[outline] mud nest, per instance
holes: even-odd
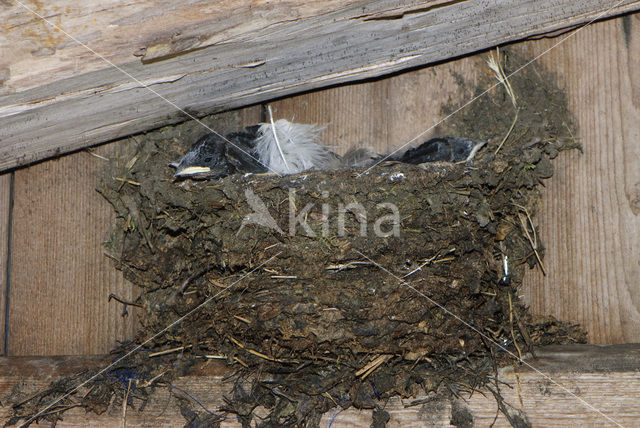
[[[268,408],[268,416],[259,422],[260,426],[317,426],[322,414],[335,406],[375,409],[375,423],[382,427],[386,418],[380,404],[392,396],[454,396],[487,386],[497,367],[511,363],[536,344],[581,342],[586,338],[579,328],[547,318],[532,317],[518,297],[518,286],[527,267],[543,268],[543,248],[534,225],[540,182],[553,174],[552,160],[560,151],[576,146],[564,95],[535,63],[510,79],[518,100],[518,114],[502,86],[472,104],[447,131],[455,135],[489,141],[471,165],[439,163],[421,165],[383,164],[368,170],[311,171],[291,176],[235,175],[213,181],[175,181],[167,165],[184,153],[189,144],[182,136],[203,131],[182,125],[131,140],[110,163],[99,191],[114,206],[118,219],[105,246],[126,278],[144,290],[136,303],[145,309],[139,339],[116,350],[120,355],[141,344],[146,351],[176,350],[154,359],[139,351],[118,366],[149,379],[174,364],[173,375],[184,374],[196,362],[212,357],[223,358],[236,369],[237,382],[224,410],[236,414],[247,427],[257,406]],[[217,422],[186,401],[184,413],[191,424]],[[233,121],[234,112],[213,120],[217,129],[225,130]],[[507,72],[523,62],[513,55],[506,64]],[[488,86],[492,76],[486,75],[477,88],[478,93]],[[119,388],[113,381],[108,392]]]

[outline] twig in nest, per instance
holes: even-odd
[[[330,395],[330,393],[325,391],[325,392],[321,394],[323,396],[327,398],[333,402],[336,407],[339,407],[339,403]]]
[[[185,395],[189,399],[197,404],[209,414],[214,416],[218,418],[218,421],[225,419],[222,415],[219,415],[211,411],[201,402],[186,390],[170,383],[171,382],[165,382],[164,385],[166,385],[171,391],[176,390]],[[198,426],[203,426],[202,424]],[[180,398],[179,396],[176,397]]]
[[[132,379],[129,379],[127,389],[125,395],[123,399],[122,408],[122,428],[126,428],[126,422],[127,404],[131,387],[131,385]]]
[[[229,339],[236,345],[242,349],[255,356],[265,359],[269,361],[283,363],[296,363],[298,362],[293,360],[289,361],[270,357],[264,354],[249,348],[244,345],[240,342],[234,338],[230,336]]]
[[[73,404],[66,406],[57,406],[53,409],[43,413],[38,416],[41,418],[50,415],[54,414],[58,414],[58,416],[67,411],[73,408],[84,406],[80,403],[76,403],[78,404]]]
[[[229,288],[231,286],[222,283],[212,278],[208,278],[208,282],[211,284],[223,289]]]
[[[139,307],[143,307],[143,305],[125,300],[112,293],[108,296],[108,301],[115,300],[122,304],[132,306]]]
[[[500,53],[499,48],[496,48],[496,57],[491,54],[487,63],[489,67],[495,74],[496,78],[505,88],[511,100],[514,107],[517,108],[517,104],[515,95],[510,83],[505,73],[501,63]]]
[[[174,352],[178,352],[192,347],[192,345],[185,345],[187,346],[182,346],[165,350],[152,353],[148,355],[149,357],[150,358],[164,355],[169,354]]]
[[[515,203],[512,204],[522,211],[523,211],[526,216],[526,220],[522,213],[518,213],[518,217],[520,221],[521,227],[532,248],[544,276],[546,276],[546,270],[539,254],[538,249],[537,238],[535,228],[527,209],[523,206]],[[529,231],[529,226],[531,229],[531,234]]]
[[[513,315],[514,313],[513,309],[511,293],[508,293],[509,311],[509,317],[511,332],[512,339],[518,353],[519,360],[522,360],[522,353],[519,346],[518,346],[514,331],[513,324],[514,319]]]
[[[583,153],[583,148],[581,144],[579,142],[579,138],[576,138],[573,133],[570,126],[564,121],[563,120],[563,124],[567,130],[570,136],[570,139],[573,144],[573,147],[577,148],[580,152],[582,155]]]
[[[360,266],[369,266],[373,264],[367,261],[350,261],[350,262],[343,264],[329,265],[324,269],[329,270],[340,271],[348,269],[354,269]]]
[[[493,155],[497,154],[511,134],[513,130],[518,119],[519,113],[519,108],[516,108],[516,112],[513,120],[511,125],[509,129],[498,146]]]
[[[140,304],[124,300],[113,293],[111,293],[108,297],[108,301],[115,300],[120,303],[123,304],[123,310],[121,315],[124,317],[128,315],[127,305],[128,306],[133,306],[142,308],[143,306]]]
[[[441,255],[437,254],[430,258],[425,260],[421,265],[407,274],[402,277],[406,278],[430,264],[440,263],[443,262],[455,260],[455,256],[447,256],[439,258]],[[456,250],[456,248],[452,248],[445,254],[450,254]]]
[[[281,244],[278,241],[277,243],[270,245],[264,248],[263,251],[265,251],[272,248],[277,246]]]
[[[139,207],[131,195],[124,194],[120,196],[120,199],[125,206],[129,212],[129,217],[133,219],[136,225],[140,231],[151,252],[155,254],[156,251],[154,247],[151,242],[148,231],[145,225],[146,223],[144,215],[139,209]]]
[[[485,387],[493,394],[498,406],[499,411],[502,412],[509,422],[513,427],[530,427],[532,426],[526,414],[522,410],[517,408],[510,404],[505,402],[499,391],[493,391],[495,390],[488,385]]]
[[[145,388],[150,386],[157,380],[161,377],[168,372],[168,370],[164,370],[166,371],[160,373],[144,383],[141,384],[136,386],[138,388]]]
[[[119,177],[113,177],[113,179],[121,182],[121,183],[117,190],[118,194],[121,191],[123,186],[127,183],[139,186],[140,183],[130,180],[125,177],[121,178]],[[139,158],[139,154],[137,154],[132,158],[130,159],[124,167],[125,171],[124,175],[126,176],[133,167]],[[118,163],[120,161],[118,157]]]
[[[119,181],[123,183],[127,183],[136,186],[140,186],[141,184],[142,183],[123,177],[113,177],[114,180]]]
[[[514,312],[515,317],[518,327],[527,346],[527,350],[535,359],[535,350],[533,346],[533,342],[530,336],[526,327],[522,322],[519,317],[518,312]]]
[[[82,395],[82,399],[86,399],[89,395],[96,387],[97,385],[94,384],[94,385],[87,389],[87,391]]]
[[[89,148],[85,149],[85,151],[92,156],[105,161],[109,161],[112,160],[108,158],[103,156],[96,153],[95,153],[93,148]]]
[[[251,321],[248,319],[237,315],[233,315],[234,318],[247,324],[251,324]]]
[[[212,354],[208,355],[204,355],[200,357],[202,358],[209,359],[217,359],[222,360],[228,358],[224,355],[217,355]]]
[[[234,356],[233,359],[247,369],[249,368],[249,365],[242,360],[237,356]]]
[[[390,359],[393,356],[388,354],[380,355],[375,359],[356,372],[355,375],[360,377],[364,379],[381,365]]]

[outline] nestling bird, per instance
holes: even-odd
[[[176,169],[175,177],[210,178],[218,178],[237,172],[262,173],[271,171],[280,174],[293,174],[309,169],[331,169],[339,164],[337,155],[318,144],[321,127],[314,125],[292,123],[285,120],[278,120],[272,125],[267,123],[246,127],[243,131],[231,133],[224,137],[214,133],[207,134],[198,140],[181,159],[169,164]]]
[[[224,137],[214,133],[208,134],[199,139],[182,158],[169,165],[176,168],[175,177],[206,178],[220,178],[237,172],[246,173],[257,173],[274,172],[278,174],[292,174],[311,169],[328,170],[344,167],[368,167],[385,160],[414,164],[430,162],[470,162],[478,151],[485,143],[463,138],[448,137],[434,138],[416,147],[399,154],[389,156],[375,155],[370,149],[362,148],[351,150],[341,157],[320,144],[319,134],[323,128],[315,125],[293,123],[282,119],[272,123],[264,123],[248,127],[242,131],[231,133]]]
[[[394,159],[401,162],[413,164],[419,164],[429,162],[450,162],[454,163],[463,162],[470,162],[475,156],[478,151],[484,146],[485,142],[478,142],[470,139],[451,137],[438,137],[431,139],[417,147],[410,149]]]
[[[225,138],[215,133],[208,134],[200,138],[187,152],[182,158],[169,165],[176,168],[175,177],[220,178],[238,172],[262,173],[267,171],[266,167],[260,160],[255,150],[256,140],[260,126],[247,127],[244,131],[228,134]]]

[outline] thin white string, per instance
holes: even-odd
[[[282,150],[280,142],[278,136],[272,113],[272,109],[270,105],[268,105],[268,110],[271,127],[275,142],[277,146],[277,148],[287,170],[288,171],[290,171],[290,169],[285,156]]]
[[[605,414],[597,408],[569,390],[561,384],[552,378],[536,368],[503,346],[471,324],[465,321],[457,315],[446,308],[416,288],[408,282],[393,273],[366,255],[356,249],[355,251],[370,262],[385,272],[399,281],[403,285],[409,288],[448,314],[492,343],[529,368],[550,381],[560,388],[565,392],[578,400],[587,407],[600,415],[604,418],[620,427],[624,427],[620,423]]]

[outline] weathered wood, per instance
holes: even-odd
[[[6,304],[7,289],[8,267],[9,234],[10,230],[10,221],[11,183],[11,173],[0,174],[0,345],[1,347],[0,354],[4,355],[5,334]]]
[[[546,277],[536,269],[525,278],[523,293],[533,311],[580,323],[587,329],[591,343],[620,343],[640,341],[640,263],[640,125],[640,86],[636,77],[640,72],[640,15],[636,14],[592,25],[541,57],[542,64],[556,73],[560,85],[566,88],[570,107],[577,119],[584,154],[573,152],[561,156],[555,164],[556,173],[546,186],[538,218],[542,242],[546,248],[545,262],[548,272]],[[537,55],[553,46],[557,40],[541,40],[520,45],[530,55]]]
[[[177,19],[179,8],[168,14],[153,12],[167,23],[174,17],[180,30],[159,25],[160,33],[133,40],[131,45],[123,42],[134,27],[138,30],[141,18],[152,12],[133,8],[111,9],[97,27],[91,26],[92,13],[71,26],[87,25],[99,34],[109,28],[118,39],[106,49],[97,48],[108,58],[116,51],[134,55],[146,47],[157,60],[149,63],[114,60],[121,68],[110,67],[60,80],[33,89],[4,96],[0,101],[0,170],[28,164],[35,161],[90,145],[184,119],[185,111],[195,115],[231,108],[310,89],[384,74],[460,55],[513,40],[640,8],[638,0],[624,0],[613,7],[608,0],[506,0],[439,2],[421,1],[374,0],[358,2],[342,1],[324,9],[312,7],[299,15],[286,13],[293,5],[288,1],[248,10],[228,5],[208,18],[203,44],[215,43],[199,50],[201,43],[192,41],[198,32],[187,31],[189,42],[175,36],[194,22]],[[46,65],[72,61],[84,72],[84,61],[75,61],[74,53],[80,49],[25,11],[14,6],[6,12],[16,22],[8,29],[23,28],[34,33],[32,55],[42,55],[42,61],[27,63],[39,75],[53,75],[60,68]],[[64,28],[63,16],[87,13],[85,9],[70,9],[62,15],[63,6],[40,10]],[[15,78],[14,88],[19,88],[19,70],[5,67],[5,80]],[[13,46],[13,36],[3,45],[4,51]],[[144,28],[153,28],[153,22],[142,19]],[[94,39],[77,35],[91,44]],[[171,56],[191,48],[183,55]]]
[[[527,359],[527,363],[544,373],[535,372],[526,366],[517,367],[517,375],[513,368],[508,367],[500,370],[499,379],[508,384],[500,386],[505,402],[516,408],[522,408],[533,426],[560,427],[569,425],[576,426],[633,426],[640,417],[640,402],[636,399],[640,391],[640,344],[601,347],[585,345],[541,348],[536,351],[538,359]],[[75,373],[81,369],[103,367],[106,359],[98,357],[52,357],[46,358],[0,358],[0,399],[3,403],[16,384],[21,383],[32,391],[45,386],[54,379]],[[215,411],[223,402],[221,397],[229,392],[232,384],[223,382],[223,377],[232,371],[218,360],[199,368],[197,374],[179,378],[173,384],[201,402],[208,410]],[[396,398],[380,404],[392,415],[387,427],[426,426],[450,426],[452,404],[447,401],[433,401],[420,405],[405,407],[411,400],[401,400]],[[179,414],[176,397],[171,397],[167,388],[158,388],[156,396],[141,413],[129,407],[126,418],[126,427],[177,426],[184,424],[184,418]],[[484,396],[478,392],[457,402],[456,406],[466,409],[473,415],[475,426],[489,426],[497,415],[496,427],[511,427],[504,416],[497,413],[496,401],[491,394],[485,391]],[[92,426],[119,427],[123,424],[121,406],[113,406],[100,417],[75,408],[66,413],[60,427]],[[371,411],[346,410],[342,413],[335,409],[324,415],[320,426],[345,427],[371,425]],[[231,417],[221,425],[228,427],[241,426]],[[0,420],[6,420],[9,409],[3,406],[0,410]],[[176,396],[187,397],[181,391],[174,389]]]
[[[114,64],[122,65],[138,57],[148,63],[209,46],[251,40],[252,34],[292,21],[313,18],[329,11],[347,7],[362,0],[317,0],[313,2],[282,0],[266,2],[249,0],[219,1],[213,5],[207,0],[194,0],[187,2],[174,2],[163,0],[154,0],[137,3],[115,0],[106,8],[102,2],[90,0],[75,4],[60,0],[55,0],[44,3],[18,2],[6,4],[0,11],[0,20],[3,24],[3,31],[0,35],[0,67],[3,71],[0,94],[20,92],[84,73],[105,68],[104,60],[93,52],[72,41],[65,33],[80,41]],[[407,7],[428,3],[431,7],[446,1],[442,0],[418,1],[405,2]],[[51,21],[55,26],[47,24],[41,17]]]

